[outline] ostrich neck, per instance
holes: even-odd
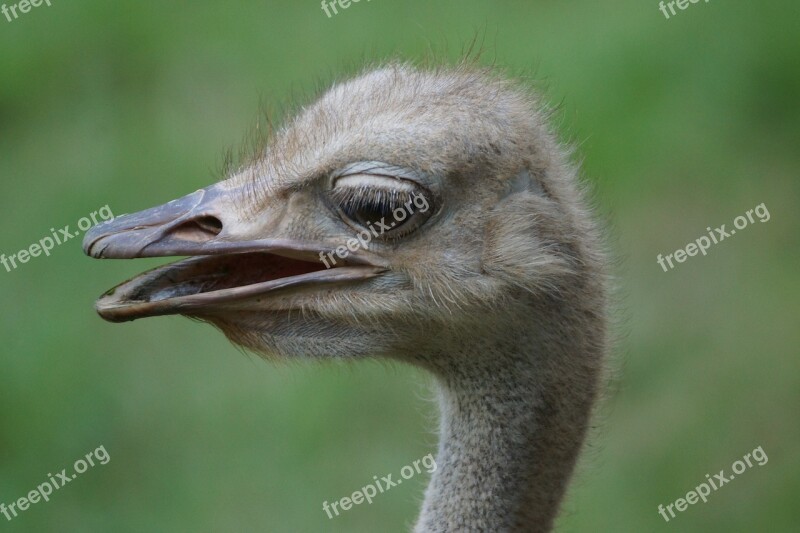
[[[427,491],[421,515],[416,527],[416,532],[473,531],[550,531],[583,440],[595,394],[599,359],[581,345],[586,334],[560,335],[572,339],[569,345],[553,338],[533,338],[516,331],[514,335],[494,334],[494,340],[463,342],[459,354],[433,369],[438,381],[441,422],[437,467]]]

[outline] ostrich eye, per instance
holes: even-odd
[[[390,238],[396,238],[409,234],[420,226],[431,214],[431,194],[414,182],[401,178],[364,174],[341,176],[334,183],[331,196],[343,220],[357,230],[367,229],[380,236]]]

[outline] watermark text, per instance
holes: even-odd
[[[404,466],[400,471],[400,478],[394,479],[392,474],[378,478],[378,476],[373,476],[374,483],[367,484],[359,490],[355,491],[352,495],[330,503],[327,501],[323,502],[322,510],[327,514],[329,520],[340,514],[339,510],[344,511],[351,509],[354,505],[358,505],[366,501],[370,506],[377,494],[381,494],[422,472],[420,465],[422,465],[427,473],[433,473],[436,469],[435,459],[431,453],[420,459],[416,460],[410,465]]]
[[[42,238],[36,243],[32,244],[28,247],[8,256],[5,254],[0,254],[0,262],[8,273],[19,267],[18,263],[23,264],[28,262],[32,258],[38,257],[43,254],[48,257],[56,245],[60,245],[80,235],[101,221],[107,221],[111,220],[115,217],[107,204],[97,211],[92,212],[89,216],[81,218],[77,224],[80,231],[73,231],[69,225],[67,225],[57,230],[54,228],[50,228],[50,235]]]
[[[73,473],[68,473],[67,469],[63,469],[54,476],[50,473],[47,474],[48,479],[29,492],[27,495],[7,504],[0,502],[0,511],[9,522],[32,505],[42,501],[48,502],[53,492],[58,490],[74,480],[79,474],[83,474],[91,467],[96,466],[95,460],[103,466],[110,461],[110,456],[103,445],[96,449],[73,463]]]
[[[755,222],[754,214],[762,224],[770,220],[770,214],[764,203],[762,203],[753,209],[747,211],[746,216],[742,215],[736,217],[733,222],[734,229],[728,229],[726,224],[721,225],[712,231],[712,227],[707,227],[708,236],[702,236],[698,238],[684,247],[664,256],[658,253],[657,262],[662,268],[664,272],[672,269],[676,266],[673,262],[681,263],[685,262],[688,257],[696,256],[698,252],[705,256],[709,248],[714,244],[718,244],[724,240],[736,234],[736,230],[741,230]]]
[[[686,511],[689,505],[693,505],[699,501],[706,502],[709,495],[734,479],[736,475],[741,474],[755,465],[762,466],[768,462],[768,457],[761,445],[751,452],[744,455],[743,459],[734,461],[731,467],[733,473],[726,476],[725,470],[721,470],[713,476],[706,474],[706,482],[701,483],[687,493],[685,498],[680,498],[665,506],[659,503],[658,512],[667,523],[676,517],[675,510],[682,512]]]

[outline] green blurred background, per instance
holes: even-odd
[[[550,102],[562,105],[557,128],[576,145],[612,229],[619,290],[619,344],[614,356],[617,374],[559,522],[560,531],[798,531],[800,483],[799,247],[800,7],[795,0],[697,3],[666,21],[655,1],[557,2],[451,0],[363,1],[327,19],[318,1],[185,2],[55,0],[10,22],[0,17],[0,252],[10,255],[107,204],[115,214],[129,213],[182,195],[217,180],[225,148],[236,147],[257,116],[260,101],[274,107],[368,61],[395,56],[420,60],[432,49],[452,59],[477,33],[487,49],[483,60],[538,79]],[[0,502],[10,503],[101,444],[111,454],[110,464],[94,468],[9,523],[0,515],[1,531],[406,531],[413,524],[427,479],[421,476],[329,521],[320,505],[335,500],[435,450],[435,405],[428,378],[412,369],[378,363],[275,366],[234,349],[216,330],[175,316],[115,326],[98,319],[91,305],[99,292],[159,261],[98,263],[83,257],[78,238],[10,272],[0,269]],[[760,444],[770,458],[766,466],[753,468],[668,524],[657,514],[657,504],[668,504]],[[666,273],[654,261],[763,202],[772,216]]]

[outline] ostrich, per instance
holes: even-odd
[[[85,236],[84,251],[94,258],[190,257],[149,271],[106,292],[95,305],[103,319],[117,322],[177,313],[216,325],[232,342],[270,358],[385,358],[422,367],[435,377],[441,416],[436,465],[414,531],[551,531],[586,433],[602,376],[607,345],[607,278],[602,236],[590,210],[568,150],[559,143],[547,123],[550,113],[535,94],[491,69],[465,63],[432,69],[394,62],[335,85],[279,129],[252,161],[229,173],[227,179],[177,200],[96,226]]]

